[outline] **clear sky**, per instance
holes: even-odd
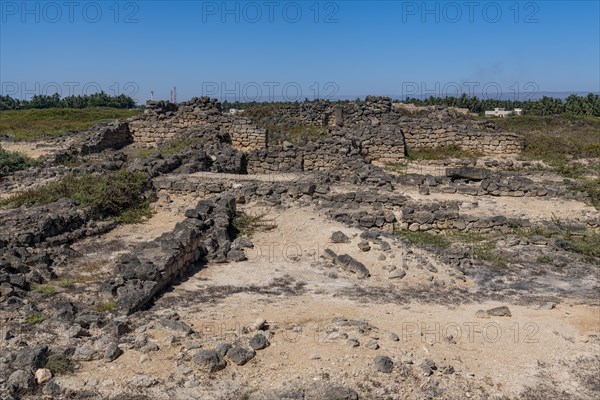
[[[178,101],[197,95],[209,95],[229,100],[284,99],[355,97],[368,94],[401,96],[452,95],[462,92],[496,97],[501,92],[522,98],[534,93],[549,92],[596,92],[600,90],[600,1],[387,1],[245,1],[233,2],[211,1],[1,1],[0,32],[0,77],[2,94],[28,99],[34,93],[51,94],[58,91],[64,96],[101,89],[110,94],[126,93],[143,103],[153,89],[155,98],[169,98],[171,88],[176,85]]]

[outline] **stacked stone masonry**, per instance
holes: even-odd
[[[176,225],[175,229],[150,242],[142,244],[130,254],[122,256],[112,276],[103,283],[101,291],[107,297],[115,297],[118,307],[122,310],[130,313],[142,308],[174,278],[183,274],[185,270],[200,262],[211,260],[216,261],[225,261],[232,250],[230,239],[231,224],[236,211],[235,200],[233,196],[225,194],[211,199],[200,201],[196,207],[186,212],[186,219]]]
[[[232,144],[240,150],[247,151],[267,147],[267,137],[266,130],[257,128],[250,120],[237,116],[226,115],[221,112],[221,105],[217,100],[206,97],[200,97],[178,105],[163,101],[148,101],[143,115],[129,120],[129,126],[135,142],[153,146],[175,137],[184,128],[195,128],[220,131],[229,135]]]
[[[518,153],[522,146],[520,138],[512,133],[499,132],[491,122],[470,119],[448,109],[433,108],[426,112],[411,113],[391,102],[390,98],[369,96],[363,102],[333,103],[326,101],[317,101],[274,106],[269,112],[252,120],[240,114],[232,115],[224,114],[218,101],[207,97],[195,98],[179,105],[162,101],[148,101],[143,115],[129,120],[129,129],[134,141],[153,146],[173,138],[184,129],[210,130],[225,134],[236,149],[248,153],[248,172],[259,173],[281,171],[325,170],[335,168],[343,157],[350,155],[347,142],[351,141],[361,156],[384,163],[396,163],[401,161],[412,148],[457,145],[466,150],[495,155],[508,155]],[[310,125],[325,128],[334,139],[330,141],[323,139],[299,146],[268,146],[268,132],[257,125],[286,125]]]
[[[452,145],[457,145],[464,149],[493,155],[510,155],[518,153],[523,146],[518,135],[498,131],[492,122],[474,120],[464,116],[464,113],[444,108],[438,109],[434,107],[416,112],[409,112],[399,103],[392,103],[389,98],[369,96],[362,102],[354,102],[339,104],[321,100],[296,104],[288,104],[279,106],[266,115],[259,118],[256,122],[267,125],[285,124],[290,125],[310,125],[328,128],[333,131],[340,130],[355,130],[362,127],[383,127],[382,134],[391,129],[403,133],[402,146],[394,147],[371,151],[371,158],[378,159],[382,154],[384,159],[389,154],[404,154],[404,148],[437,147]],[[392,163],[397,157],[392,157]],[[371,147],[378,148],[377,144]]]

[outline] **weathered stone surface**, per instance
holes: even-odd
[[[268,340],[264,335],[259,333],[252,337],[249,342],[250,346],[255,350],[260,350],[264,349],[270,345],[270,344]]]
[[[104,355],[104,360],[108,362],[111,362],[118,358],[119,356],[123,354],[123,351],[119,348],[117,343],[113,342],[111,342],[107,347],[105,350]]]
[[[392,360],[388,357],[387,356],[377,355],[373,360],[373,364],[376,371],[386,373],[391,373],[393,369],[393,364]]]
[[[339,231],[335,231],[337,232],[333,232],[331,236],[331,242],[334,243],[347,243],[349,240],[348,236],[346,236],[343,232]]]
[[[490,316],[497,316],[499,317],[504,316],[511,317],[512,315],[508,307],[506,306],[502,306],[498,307],[487,310],[487,315]]]
[[[192,358],[192,362],[198,367],[206,372],[211,373],[224,369],[228,363],[223,359],[223,355],[216,351],[210,350],[201,350],[196,352]]]
[[[255,357],[255,352],[252,350],[237,346],[236,346],[229,349],[226,354],[227,358],[233,362],[238,365],[243,365]]]
[[[487,169],[481,168],[465,167],[460,168],[446,168],[446,176],[455,179],[466,179],[470,180],[479,181],[487,178],[491,175],[491,171]]]

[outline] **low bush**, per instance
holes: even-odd
[[[413,232],[408,230],[400,230],[395,232],[396,235],[405,237],[413,244],[436,248],[445,249],[449,247],[451,243],[448,239],[442,236],[420,231]]]
[[[35,165],[36,165],[36,161],[25,155],[21,153],[17,152],[8,151],[0,147],[0,178],[20,170],[23,170]]]
[[[134,223],[139,222],[152,215],[149,206],[150,201],[146,194],[149,188],[149,178],[141,172],[129,172],[124,169],[117,172],[101,175],[97,174],[77,175],[71,175],[60,180],[38,188],[32,189],[0,201],[0,205],[13,207],[42,205],[54,202],[62,198],[70,198],[79,202],[81,207],[89,209],[90,218],[101,219],[113,219],[119,222],[128,223]]]
[[[482,156],[482,153],[478,152],[464,150],[458,145],[452,144],[450,145],[428,148],[430,147],[414,148],[407,148],[407,155],[409,159],[439,160],[443,160],[452,158],[465,159],[474,159]]]

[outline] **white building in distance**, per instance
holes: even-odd
[[[492,111],[485,111],[485,116],[488,117],[505,117],[511,115],[522,115],[522,109],[520,108],[515,108],[515,109],[511,111],[507,111],[503,108],[496,108]]]

